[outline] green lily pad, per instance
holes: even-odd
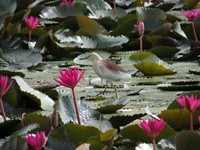
[[[43,109],[44,110],[48,110],[52,111],[53,109],[54,101],[49,97],[43,93],[40,92],[30,87],[23,79],[24,78],[18,77],[20,76],[16,76],[12,78],[16,81],[17,85],[18,83],[19,88],[22,93],[23,94],[30,98],[30,100],[32,100],[38,107]]]
[[[190,116],[189,111],[188,111],[185,109],[172,109],[168,110],[165,110],[163,111],[158,115],[159,117],[164,119],[172,128],[176,130],[180,130],[184,129],[189,128],[190,124],[189,121],[190,123]],[[199,124],[197,117],[200,115],[200,110],[196,111],[193,114],[194,126],[198,126]]]
[[[175,140],[176,150],[199,150],[200,144],[200,134],[196,132],[192,131],[183,131],[179,133],[178,133],[175,138]]]
[[[121,126],[125,126],[135,120],[140,118],[144,116],[146,114],[135,114],[131,115],[119,115],[113,116],[108,120],[111,122],[113,127],[118,129],[119,130]]]
[[[155,55],[149,52],[141,52],[139,53],[131,54],[130,59],[134,64],[132,65],[135,67],[144,74],[147,75],[160,75],[169,74],[173,74],[177,73],[175,71],[171,69],[170,65],[165,62],[161,60]]]
[[[190,69],[189,72],[197,75],[200,75],[200,69]]]
[[[130,101],[130,97],[123,97],[119,99],[118,99],[105,102],[98,104],[95,106],[94,105],[94,109],[95,109],[100,112],[103,113],[113,113],[117,111],[117,110],[122,108],[123,107]]]
[[[19,120],[7,120],[7,121],[0,123],[0,129],[1,135],[0,133],[0,138],[5,138],[5,137],[10,135],[16,131],[21,127],[21,121]]]
[[[157,85],[158,88],[163,90],[170,91],[185,91],[189,90],[187,91],[192,90],[199,90],[200,88],[200,84],[196,84],[194,81],[194,84],[185,84],[183,83],[182,85],[177,83],[177,81],[174,85],[173,83],[171,84],[167,83],[165,84],[161,84]]]
[[[83,126],[75,124],[65,124],[65,125],[54,130],[49,134],[47,142],[46,147],[52,149],[73,150],[83,143],[88,142],[89,142],[89,139],[93,137],[100,136],[101,132],[101,131],[94,127],[90,126]]]
[[[28,147],[27,142],[22,138],[24,137],[17,135],[19,136],[13,136],[10,138],[1,146],[0,147],[1,150],[9,150],[7,149],[12,150],[28,150]]]
[[[149,51],[153,53],[160,58],[170,58],[174,56],[174,54],[178,52],[179,50],[179,49],[167,46],[158,46],[151,48]]]
[[[98,112],[93,110],[81,103],[80,103],[78,99],[77,102],[81,124],[87,125],[91,125],[96,127],[100,129],[101,131],[105,131],[111,129],[112,127],[111,123],[102,117],[102,115]],[[73,101],[71,94],[59,92],[59,93],[58,112],[60,116],[61,120],[64,124],[71,122],[77,123],[77,118]]]

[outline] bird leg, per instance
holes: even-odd
[[[104,94],[106,92],[108,83],[106,80],[106,85],[104,90],[96,95],[97,96],[101,94]]]
[[[113,85],[113,83],[112,82],[108,82],[110,83],[113,88],[114,86],[116,99],[118,99],[118,97],[117,86]]]
[[[115,90],[116,99],[118,99],[118,95],[117,88],[118,87],[114,86]]]

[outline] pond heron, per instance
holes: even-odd
[[[94,53],[89,54],[89,56],[87,58],[91,61],[94,72],[101,78],[101,80],[105,79],[106,81],[106,85],[104,91],[101,92],[97,95],[102,94],[104,94],[106,91],[108,83],[110,83],[112,87],[113,85],[115,89],[116,98],[118,98],[117,88],[113,84],[112,82],[117,81],[129,81],[131,79],[131,75],[124,70],[123,68],[112,62],[107,60],[105,60],[96,53],[92,52]]]

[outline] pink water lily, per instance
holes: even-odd
[[[157,120],[150,119],[148,120],[142,120],[139,126],[142,130],[148,134],[148,136],[152,138],[153,139],[154,139],[161,133],[164,128],[166,124],[166,123],[163,119]]]
[[[198,39],[197,34],[195,28],[194,21],[200,18],[200,9],[195,9],[193,10],[189,11],[191,10],[186,11],[182,10],[183,15],[189,20],[191,21],[193,32],[195,41],[198,42]]]
[[[200,9],[196,9],[192,10],[188,10],[188,11],[181,10],[183,14],[188,20],[193,21],[199,18],[200,18]]]
[[[0,98],[2,98],[7,92],[10,88],[11,86],[13,81],[10,81],[10,83],[8,83],[8,77],[6,76],[0,76]]]
[[[35,134],[31,134],[23,137],[26,141],[28,144],[28,146],[29,150],[41,150],[42,148],[43,147],[44,147],[46,143],[46,139],[45,132],[37,132],[35,136]]]
[[[27,28],[32,29],[33,29],[38,26],[41,26],[39,24],[39,20],[36,16],[35,18],[32,16],[28,17],[27,18],[26,16],[25,21]]]
[[[149,119],[147,120],[142,120],[139,125],[140,128],[151,138],[152,138],[153,146],[154,150],[156,150],[156,145],[155,140],[157,136],[161,133],[166,125],[166,123],[163,119],[157,120]]]
[[[196,98],[198,97],[193,95],[189,96],[186,95],[186,96],[181,97],[177,98],[177,101],[178,103],[189,111],[191,112],[197,110],[200,106],[200,99]]]
[[[54,79],[54,80],[60,84],[60,85],[65,86],[69,88],[71,88],[74,102],[76,114],[77,116],[78,124],[81,124],[80,120],[79,111],[78,113],[78,108],[76,100],[76,96],[74,90],[74,89],[79,81],[81,80],[85,73],[85,70],[83,70],[80,74],[79,76],[79,72],[78,68],[74,67],[75,68],[70,68],[65,70],[64,72],[60,71],[59,79],[52,78]]]
[[[185,95],[187,96],[180,97],[176,99],[178,103],[190,112],[190,130],[193,130],[193,112],[199,108],[200,106],[200,99],[196,98],[198,97],[193,95],[189,96]]]
[[[56,79],[54,78],[55,81],[59,83],[59,84],[70,88],[73,89],[82,78],[84,76],[85,70],[83,70],[80,74],[79,76],[79,72],[78,68],[74,67],[75,68],[70,68],[65,70],[64,72],[62,71],[58,72],[60,73],[59,78],[60,79]]]
[[[74,0],[64,0],[59,3],[60,6],[64,6],[64,5],[73,7],[74,5]]]
[[[139,35],[142,36],[143,36],[145,29],[144,24],[141,20],[138,24],[134,25],[135,28],[137,28],[138,32]]]
[[[31,30],[37,27],[37,26],[41,26],[39,24],[39,20],[36,16],[35,18],[31,16],[29,17],[31,18],[26,17],[25,20],[26,25],[29,30],[29,41],[31,41]]]
[[[6,76],[0,76],[0,106],[2,111],[2,115],[5,122],[6,120],[6,116],[2,100],[2,97],[7,93],[11,86],[13,81],[10,81],[10,83],[8,83],[8,77]]]
[[[145,28],[144,24],[141,20],[137,25],[134,25],[135,29],[136,27],[138,31],[138,33],[140,36],[140,51],[143,51],[143,46],[142,39],[144,34]]]

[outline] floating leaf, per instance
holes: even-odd
[[[31,131],[39,127],[39,125],[35,123],[31,124],[29,124],[21,129],[17,131],[14,133],[12,134],[15,135],[22,135],[26,134]]]
[[[0,36],[1,38],[6,31],[8,25],[17,7],[17,5],[16,0],[1,0],[0,3],[0,9],[1,7],[0,12]]]
[[[187,37],[184,31],[183,31],[179,22],[176,22],[173,27],[173,30],[172,31],[181,37],[185,38],[186,40],[187,38]]]
[[[28,146],[26,141],[24,140],[22,136],[13,136],[7,140],[0,148],[0,149],[5,150],[28,150]]]
[[[77,47],[81,48],[90,49],[99,48],[99,49],[115,47],[119,46],[119,47],[123,44],[128,42],[128,38],[124,36],[118,36],[116,37],[104,35],[97,35],[93,37],[93,39],[88,37],[82,36],[75,36],[71,37],[71,36],[65,38],[59,43],[57,43],[59,46],[63,48],[68,47]]]
[[[16,131],[21,127],[21,121],[19,120],[7,120],[7,121],[0,123],[0,131],[1,135],[0,133],[0,138],[5,138],[5,137],[10,135]]]
[[[108,120],[111,122],[113,127],[119,129],[121,128],[119,127],[125,126],[135,120],[140,118],[144,116],[146,114],[135,114],[131,115],[119,115],[113,116]]]
[[[196,132],[192,131],[183,131],[179,133],[178,133],[175,138],[175,140],[176,150],[199,150],[200,144],[199,142],[200,138],[200,134]]]
[[[190,124],[189,122],[190,120],[190,116],[189,112],[185,109],[172,109],[170,110],[165,110],[163,111],[158,115],[159,117],[164,119],[172,128],[176,130],[180,130],[185,128],[189,128]],[[199,124],[197,117],[200,115],[200,111],[198,110],[193,113],[194,122],[194,126],[200,125]],[[171,117],[172,116],[174,117]]]
[[[200,69],[190,69],[189,72],[195,74],[200,75]]]
[[[83,126],[75,124],[65,124],[65,125],[54,130],[49,134],[47,142],[46,147],[52,149],[75,150],[78,146],[82,144],[82,143],[89,142],[89,138],[91,138],[95,136],[99,136],[101,133],[101,131],[94,127],[90,126]]]
[[[84,7],[85,6],[80,4],[78,5],[78,4],[73,7],[67,6],[57,6],[45,7],[40,13],[40,17],[46,19],[60,18],[64,18],[70,16],[72,16],[83,15],[86,10]]]
[[[79,116],[80,114],[81,123],[85,125],[92,125],[98,128],[102,131],[105,131],[111,128],[112,127],[110,123],[102,117],[100,113],[89,108],[82,104],[78,101],[77,104],[78,102]],[[59,92],[60,98],[59,96],[58,108],[58,112],[60,116],[61,120],[64,124],[71,122],[77,123],[77,117],[75,111],[75,109],[73,101],[72,96],[66,93],[63,93]]]
[[[179,50],[179,49],[167,46],[158,46],[151,48],[149,51],[154,54],[160,58],[170,58],[174,56],[174,54],[178,52]]]
[[[99,34],[107,33],[107,31],[99,24],[94,20],[89,18],[90,17],[84,16],[76,16],[76,19],[80,29],[78,30],[81,30],[87,33],[89,37],[90,36],[93,36]]]
[[[130,97],[126,97],[128,96],[124,97],[123,97],[119,99],[113,100],[98,104],[95,106],[93,106],[97,108],[93,108],[100,112],[103,113],[113,113],[117,111],[117,110],[122,108],[123,107],[130,101]]]
[[[199,90],[200,88],[200,84],[196,84],[194,81],[194,84],[184,84],[180,85],[176,84],[171,84],[167,83],[165,84],[161,84],[157,85],[158,88],[163,90],[170,91],[185,91],[190,90],[188,91],[193,90]]]
[[[43,109],[44,110],[48,110],[52,111],[53,109],[54,101],[49,97],[43,93],[40,92],[30,87],[21,77],[17,76],[13,77],[13,78],[16,82],[18,84],[19,88],[23,94],[30,98],[38,107]]]
[[[51,121],[49,116],[45,116],[37,114],[33,114],[29,113],[30,114],[25,114],[23,120],[22,119],[24,126],[28,126],[28,125],[30,126],[32,124],[38,124],[39,126],[40,127],[34,130],[35,132],[38,131],[45,131],[46,134],[50,132],[51,128],[51,124],[50,120]]]
[[[176,72],[170,68],[170,66],[165,62],[161,60],[156,56],[153,54],[149,52],[139,52],[141,53],[136,53],[131,55],[130,58],[131,61],[134,62],[134,67],[135,67],[140,71],[146,75],[158,75],[171,74],[175,74]]]
[[[2,65],[7,65],[3,68],[10,71],[15,71],[19,69],[25,69],[32,66],[35,66],[42,61],[42,55],[34,49],[31,50],[27,49],[22,49],[19,43],[22,41],[18,38],[16,38],[11,36],[8,37],[0,42],[0,47],[3,51],[2,57],[0,58],[8,64],[4,64]],[[1,60],[0,62],[2,62]]]

